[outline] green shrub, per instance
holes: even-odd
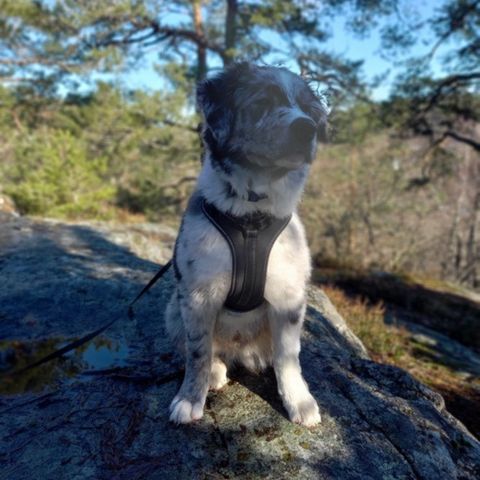
[[[5,190],[14,200],[19,210],[25,214],[66,215],[98,214],[102,203],[113,198],[115,194],[115,187],[103,178],[106,172],[106,160],[101,157],[90,159],[87,155],[87,147],[82,139],[77,138],[67,131],[44,128],[24,136],[16,146],[14,163],[7,171],[7,175],[10,179]]]

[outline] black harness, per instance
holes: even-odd
[[[239,312],[245,312],[255,309],[263,303],[268,261],[271,249],[275,241],[290,221],[291,216],[280,219],[264,213],[259,212],[238,217],[222,212],[202,198],[202,210],[206,216],[222,235],[229,245],[232,257],[232,275],[230,291],[224,305],[227,309]]]

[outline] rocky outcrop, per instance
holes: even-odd
[[[176,233],[171,229],[149,225],[111,226],[104,224],[68,224],[4,216],[0,217],[0,363],[5,367],[17,367],[27,360],[116,317],[123,317],[105,335],[61,361],[46,365],[17,378],[2,377],[0,404],[0,479],[62,478],[105,479],[317,478],[324,479],[480,479],[480,445],[464,426],[446,411],[442,398],[399,369],[373,362],[322,291],[312,288],[301,357],[304,373],[322,412],[322,425],[308,429],[289,423],[277,394],[272,371],[258,377],[241,370],[233,372],[231,382],[219,392],[209,394],[204,419],[192,426],[175,427],[168,422],[167,409],[182,379],[182,366],[164,335],[162,317],[172,280],[168,276],[155,286],[136,309],[136,322],[126,319],[126,305],[158,268],[158,263],[168,260]]]
[[[416,324],[435,330],[480,352],[480,297],[477,293],[456,287],[455,289],[451,286],[447,289],[447,284],[436,285],[432,288],[412,279],[401,278],[400,276],[380,271],[366,273],[345,271],[335,274],[329,282],[351,293],[368,299],[374,303],[380,302],[388,306],[390,311],[404,318],[408,318]]]

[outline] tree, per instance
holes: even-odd
[[[431,37],[429,50],[421,56],[416,55],[408,59],[405,69],[397,79],[395,93],[390,104],[393,108],[392,114],[403,118],[403,125],[416,134],[426,135],[437,145],[448,139],[463,143],[480,153],[480,139],[473,126],[480,120],[480,0],[445,0],[432,17],[422,22],[396,22],[383,28],[384,49],[392,54],[407,56],[418,43],[426,37]],[[437,59],[442,66],[443,75],[433,75],[430,67],[433,59]]]
[[[262,61],[268,58],[281,62],[297,58],[305,74],[316,73],[316,79],[326,83],[352,87],[358,82],[355,76],[360,64],[348,63],[322,49],[322,44],[329,35],[328,19],[341,4],[356,2],[330,0],[322,3],[308,0],[270,0],[259,2],[232,0],[180,0],[168,2],[157,0],[134,1],[114,0],[108,2],[85,0],[32,1],[2,0],[3,18],[0,22],[0,77],[4,82],[33,81],[73,83],[86,79],[92,71],[110,72],[115,68],[129,68],[152,48],[158,51],[162,65],[173,63],[185,66],[184,73],[192,80],[202,80],[213,65],[227,65],[238,58]],[[383,2],[370,2],[368,9],[376,9]],[[281,46],[275,46],[270,38],[280,39]],[[329,74],[319,76],[324,64]],[[168,75],[168,69],[163,68],[162,73]]]
[[[437,174],[446,168],[457,180],[451,204],[443,208],[450,213],[444,221],[449,229],[438,248],[447,250],[442,255],[442,275],[473,287],[479,286],[480,254],[480,133],[479,127],[480,117],[480,0],[445,0],[435,11],[433,16],[421,22],[397,22],[383,29],[384,48],[392,54],[396,53],[408,57],[421,39],[430,36],[430,47],[425,54],[411,56],[406,63],[406,67],[396,81],[396,93],[384,106],[385,117],[393,120],[386,123],[396,124],[403,133],[410,133],[428,138],[430,144],[424,151],[422,173],[411,185],[422,186],[435,181]],[[430,66],[435,59],[442,67],[441,73],[433,76]],[[449,157],[454,159],[454,163],[445,162]]]

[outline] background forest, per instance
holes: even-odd
[[[408,0],[292,0],[288,1],[194,0],[172,1],[0,0],[0,193],[11,198],[21,214],[74,218],[88,218],[177,223],[198,171],[201,147],[194,98],[195,83],[238,59],[286,66],[305,76],[328,101],[331,111],[330,143],[319,150],[301,209],[318,266],[349,266],[415,274],[480,290],[480,1],[454,0],[415,2]],[[348,35],[353,45],[374,37],[378,45],[375,53],[388,67],[374,76],[357,50],[354,57],[331,46],[341,35]],[[141,85],[142,74],[149,77],[149,86]]]

